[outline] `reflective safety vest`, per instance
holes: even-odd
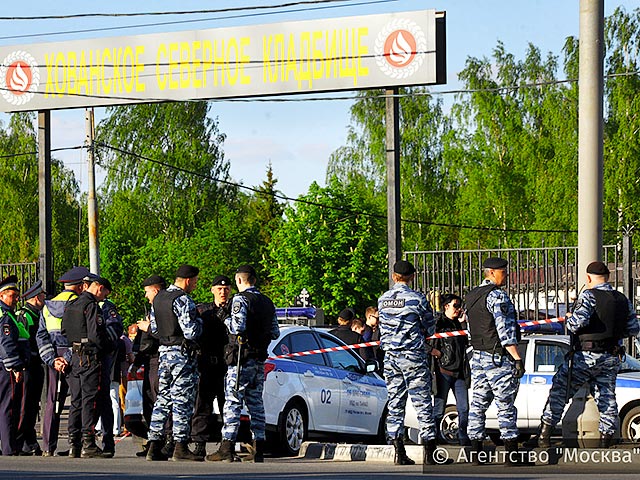
[[[12,319],[18,330],[19,334],[19,339],[24,339],[29,340],[30,336],[28,331],[22,322],[18,321],[14,313],[8,310],[5,310],[5,313]]]
[[[57,317],[53,315],[50,311],[48,307],[45,303],[42,313],[45,320],[46,327],[49,332],[57,330],[61,330],[62,317]],[[63,291],[51,300],[51,302],[68,302],[77,299],[78,295],[72,291]]]

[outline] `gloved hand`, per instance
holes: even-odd
[[[520,359],[516,360],[515,361],[515,372],[514,374],[515,378],[519,379],[523,377],[525,373],[524,362]]]

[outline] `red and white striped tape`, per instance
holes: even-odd
[[[284,354],[268,358],[268,360],[283,358],[288,358],[305,356],[329,352],[354,349],[377,346],[380,344],[380,341],[374,341],[342,346],[331,347],[320,349]],[[563,322],[566,320],[562,317],[547,319],[523,322],[519,322],[520,327]],[[453,331],[437,333],[427,338],[427,340],[431,339],[452,337],[459,336],[468,336],[468,330],[460,330],[458,331]]]

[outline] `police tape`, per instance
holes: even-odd
[[[330,347],[325,348],[285,354],[269,357],[267,360],[286,358],[298,357],[330,352],[355,349],[378,346],[380,345],[380,341],[375,341],[371,342],[366,342],[355,344],[342,346]],[[520,322],[519,323],[520,327],[554,323],[560,323],[566,320],[562,317],[557,318]],[[434,339],[468,335],[468,330],[460,330],[458,331],[440,332],[426,338],[427,340]]]

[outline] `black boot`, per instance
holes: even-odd
[[[193,451],[193,454],[204,459],[206,455],[206,442],[194,442],[195,447]]]
[[[551,425],[542,422],[540,426],[540,431],[538,439],[538,447],[546,449],[551,447],[550,439],[553,428]]]
[[[517,438],[514,439],[504,440],[504,444],[506,453],[506,465],[511,466],[532,466],[533,464],[528,458],[528,452],[523,450],[518,450],[518,443]]]
[[[204,461],[204,457],[195,455],[189,450],[187,441],[182,441],[180,442],[176,442],[174,451],[173,456],[169,459],[172,461]]]
[[[246,446],[250,454],[246,456],[241,461],[245,462],[264,463],[264,440],[256,441],[255,439],[251,444]]]
[[[103,452],[102,456],[105,458],[113,458],[115,455],[115,441],[114,437],[112,433],[108,434],[103,434]]]
[[[423,464],[434,465],[439,464],[434,457],[434,454],[436,449],[437,443],[435,439],[431,440],[428,440],[424,448]]]
[[[471,447],[470,454],[472,458],[472,464],[475,466],[484,465],[486,462],[485,453],[483,449],[483,440],[471,440]]]
[[[229,463],[237,460],[235,453],[235,442],[225,439],[223,439],[218,450],[216,452],[205,457],[207,461],[221,461]]]
[[[395,448],[394,464],[399,465],[413,465],[416,463],[412,459],[407,456],[404,444],[402,437],[400,437],[393,440],[394,450]]]
[[[82,443],[81,438],[79,433],[77,434],[69,434],[68,440],[69,446],[69,451],[68,456],[71,458],[81,458]]]
[[[173,455],[176,443],[175,442],[173,438],[174,437],[168,436],[162,448],[162,454],[167,457],[167,459],[171,458]]]
[[[169,457],[164,454],[162,450],[164,443],[162,440],[153,440],[147,442],[148,450],[147,449],[146,460],[149,461],[167,461]]]
[[[614,443],[614,439],[612,434],[607,434],[600,432],[599,448],[606,449],[610,448],[613,444]]]
[[[83,434],[82,439],[82,443],[81,458],[91,458],[102,457],[102,450],[96,445],[95,440],[95,434]]]

